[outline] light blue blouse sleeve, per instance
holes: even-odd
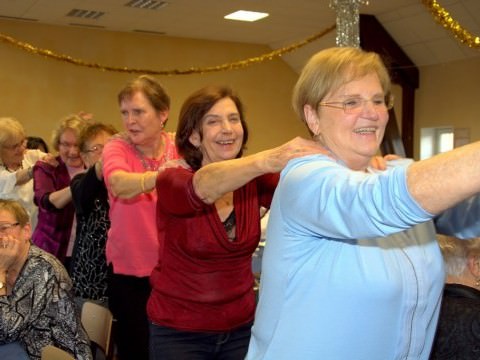
[[[382,172],[370,173],[351,170],[322,155],[316,155],[292,160],[282,173],[281,180],[276,193],[284,220],[290,222],[290,226],[296,229],[300,228],[308,235],[344,239],[368,238],[389,235],[409,228],[415,225],[432,219],[433,215],[423,210],[409,194],[406,183],[406,172],[407,166],[397,166]]]

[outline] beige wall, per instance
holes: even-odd
[[[137,75],[101,71],[52,60],[25,52],[15,47],[0,42],[0,80],[2,85],[0,116],[15,116],[23,123],[28,133],[41,136],[49,141],[51,132],[58,120],[69,113],[83,110],[92,112],[98,120],[112,123],[121,129],[116,99],[117,92],[127,81]],[[152,35],[113,32],[70,27],[60,27],[5,20],[0,20],[0,32],[24,42],[89,62],[113,66],[123,66],[136,69],[165,70],[213,66],[260,55],[272,50],[265,46],[164,37]],[[280,144],[296,135],[308,136],[306,130],[291,110],[290,94],[298,75],[279,58],[239,70],[201,74],[157,77],[167,88],[172,98],[172,110],[167,130],[175,130],[179,108],[183,99],[193,91],[205,85],[215,83],[228,84],[236,90],[244,101],[251,135],[249,146],[249,153]],[[420,88],[416,91],[415,136],[415,157],[418,158],[420,127],[452,126],[470,129],[471,140],[480,140],[480,57],[472,60],[420,68]],[[394,89],[399,104],[401,92]]]
[[[450,126],[458,128],[469,128],[471,141],[480,141],[480,56],[470,60],[449,63],[442,65],[425,67],[420,69],[420,88],[416,91],[415,126],[415,157],[418,158],[419,151],[420,131],[421,127],[433,127]]]
[[[55,125],[65,115],[82,110],[92,112],[98,120],[111,123],[121,129],[116,97],[119,89],[129,80],[138,75],[102,71],[48,59],[0,42],[0,78],[2,89],[0,116],[14,116],[22,122],[29,134],[42,136],[48,141]],[[154,70],[186,69],[190,67],[209,67],[256,56],[272,50],[264,46],[173,38],[150,35],[113,32],[69,27],[61,27],[2,20],[0,24],[1,33],[38,47],[93,63],[112,66]],[[172,109],[167,129],[173,131],[176,127],[178,112],[182,102],[190,93],[207,84],[228,84],[236,90],[244,102],[250,131],[249,152],[261,150],[284,142],[297,135],[308,136],[304,126],[294,115],[290,103],[291,91],[298,75],[281,60],[277,59],[243,69],[212,73],[175,76],[157,76],[167,89],[172,98]]]

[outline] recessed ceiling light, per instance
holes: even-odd
[[[259,20],[268,16],[270,15],[267,13],[248,11],[243,10],[239,10],[239,11],[234,12],[223,17],[226,19],[232,20],[247,21],[251,22]]]

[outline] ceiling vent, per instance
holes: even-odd
[[[105,12],[91,10],[73,9],[68,12],[66,16],[85,19],[96,20],[97,20],[105,14]]]
[[[160,9],[168,5],[168,1],[147,0],[132,0],[125,4],[126,7],[136,8],[141,9],[156,10]]]

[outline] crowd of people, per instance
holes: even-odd
[[[446,359],[454,353],[476,354],[480,333],[467,324],[478,323],[480,306],[480,252],[477,238],[480,232],[480,145],[473,143],[423,161],[377,157],[393,103],[389,73],[378,54],[347,47],[322,50],[313,56],[303,69],[293,90],[293,108],[312,136],[308,139],[296,137],[282,145],[249,155],[244,154],[249,136],[247,119],[241,99],[230,87],[219,85],[198,89],[183,101],[175,133],[164,130],[170,114],[170,95],[154,77],[143,75],[131,80],[120,90],[117,99],[123,127],[120,131],[86,113],[72,114],[60,120],[51,141],[54,155],[42,138],[28,137],[20,122],[12,118],[0,118],[0,356],[40,359],[42,347],[55,344],[78,359],[92,359],[89,341],[79,317],[83,301],[94,301],[109,308],[116,319],[113,333],[117,359],[124,360],[359,359]],[[260,219],[270,208],[257,305],[251,259],[261,239]]]

